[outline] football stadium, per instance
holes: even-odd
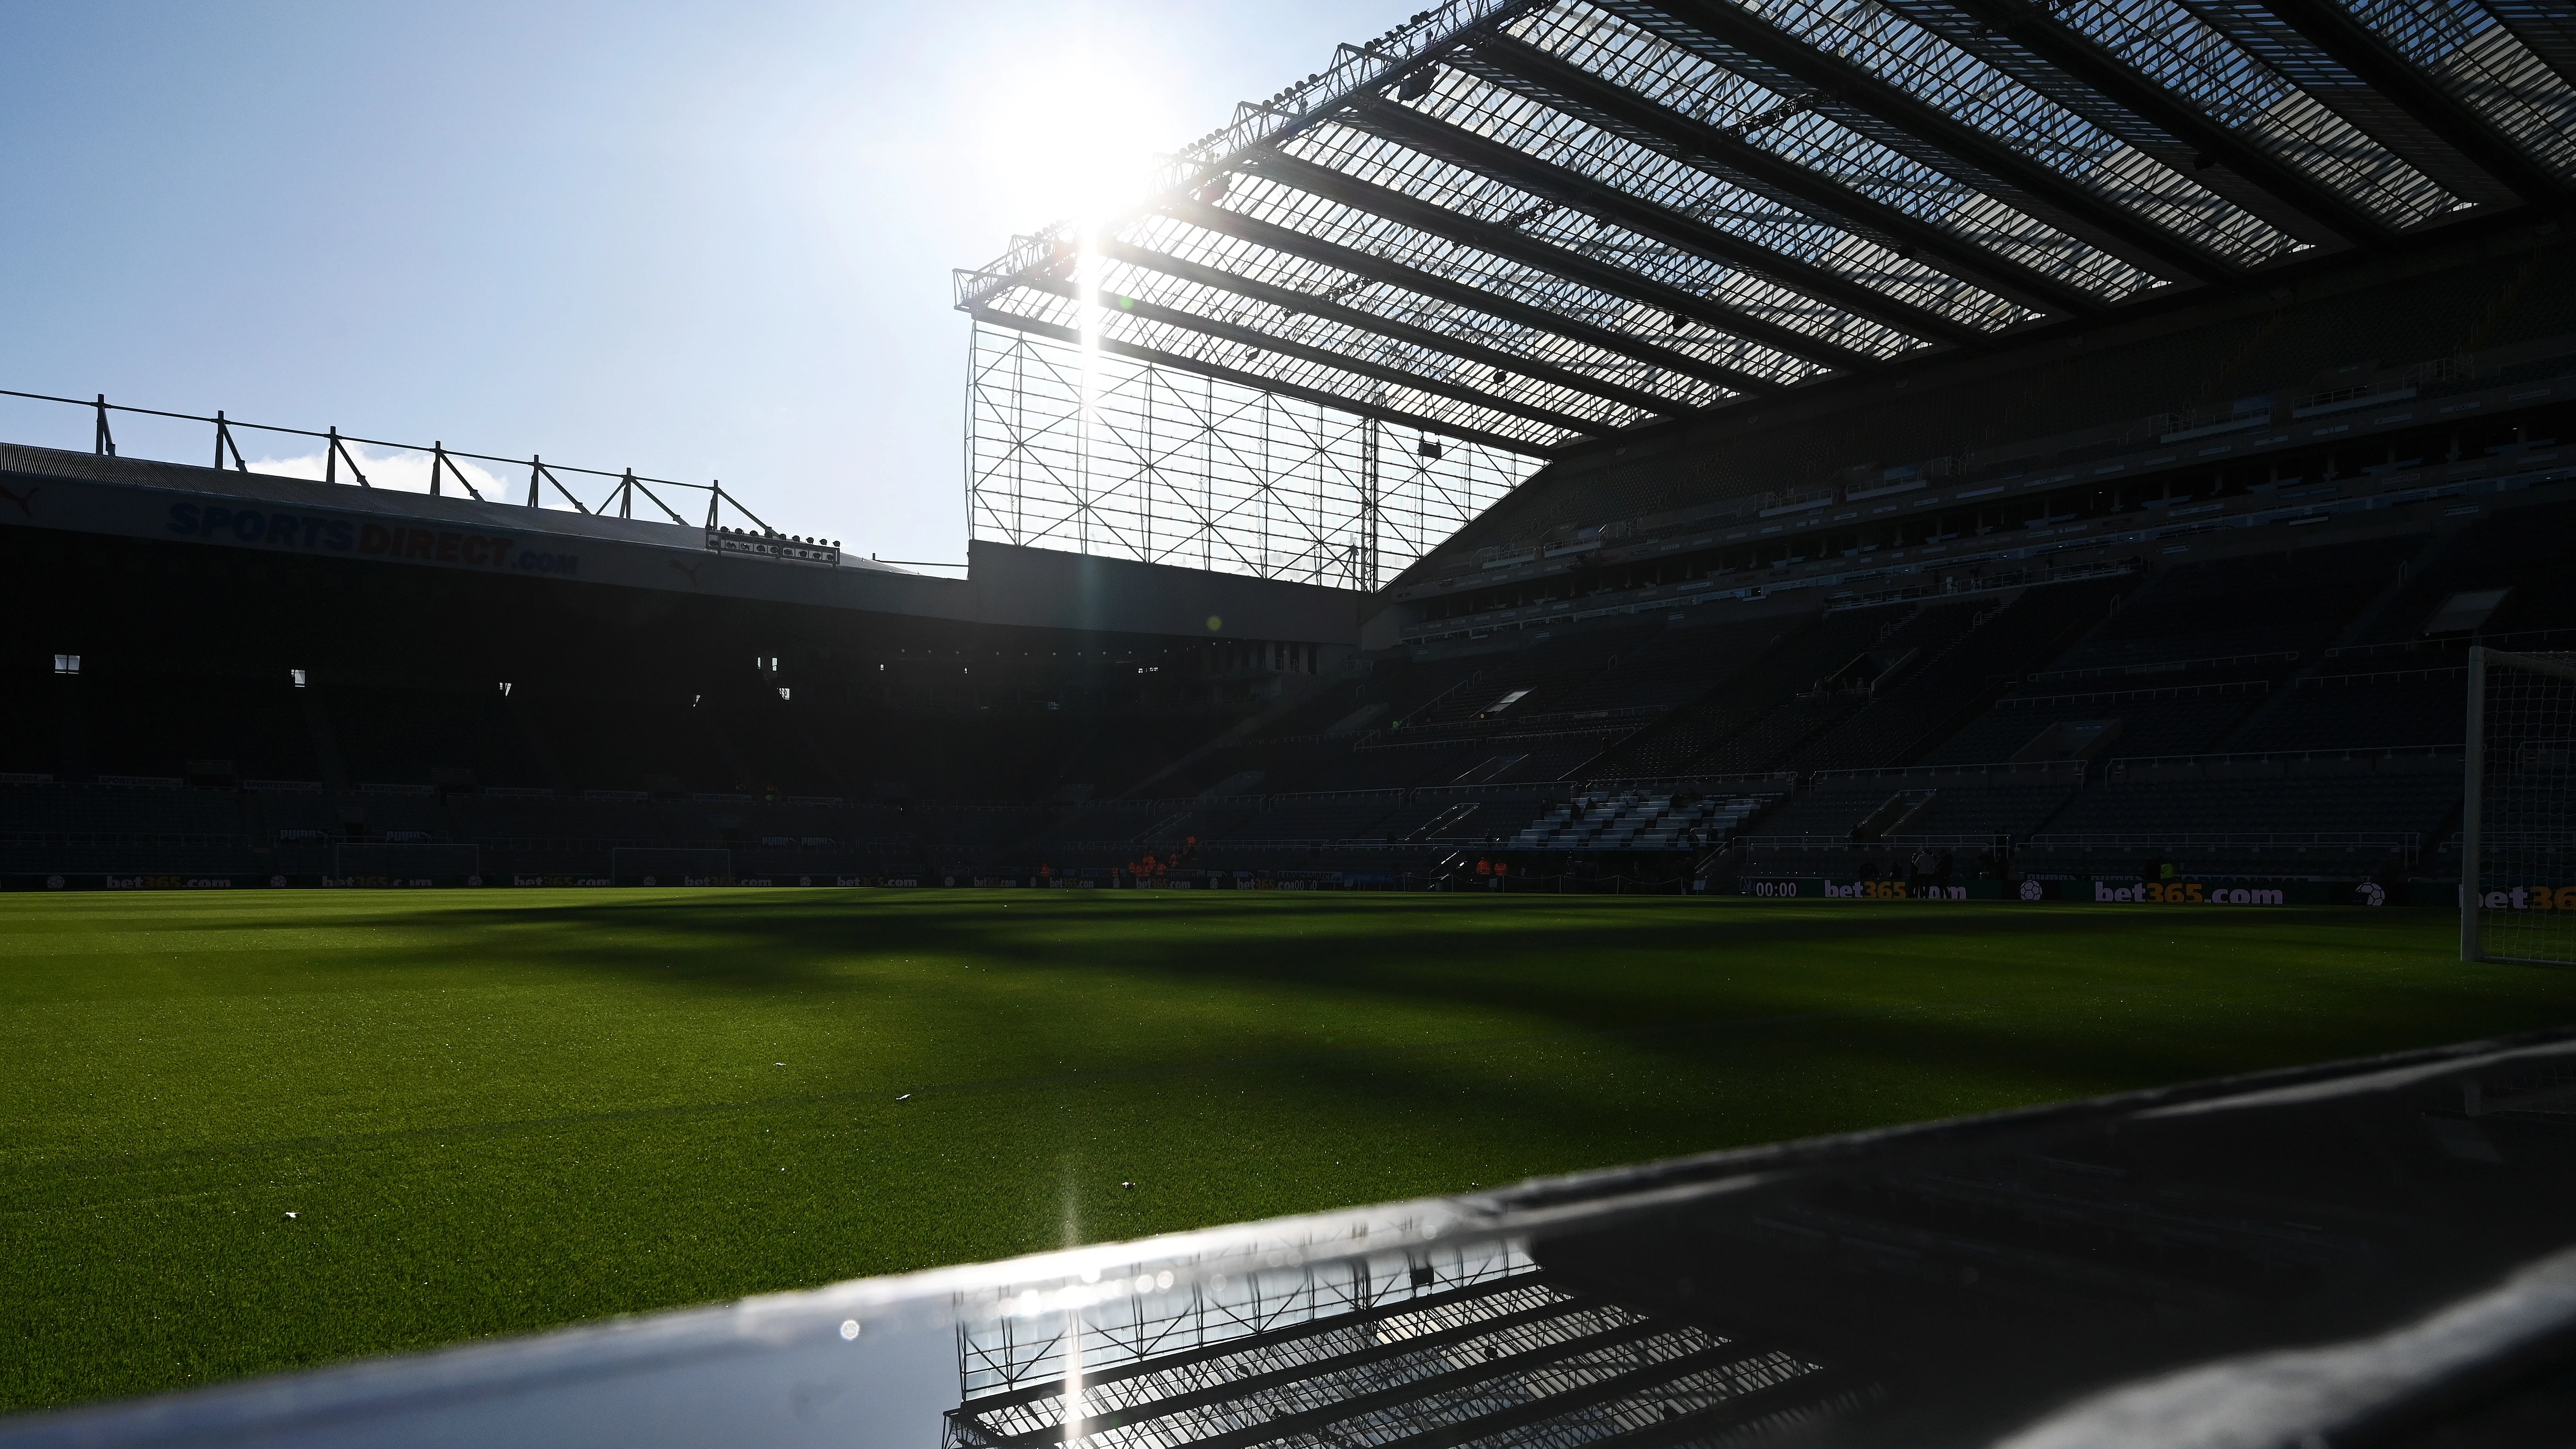
[[[1117,215],[1041,226],[957,272],[966,566],[896,564],[784,516],[758,489],[172,409],[18,377],[0,461],[0,604],[13,622],[0,730],[0,1080],[7,1084],[0,1444],[859,1443],[954,1449],[1440,1446],[2565,1444],[2576,1399],[2576,444],[2576,19],[2558,0],[1452,0],[1348,45],[1172,154]],[[184,459],[119,451],[144,432],[198,439]],[[318,477],[253,467],[281,447],[319,458]]]

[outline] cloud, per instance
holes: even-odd
[[[432,455],[422,451],[371,449],[352,444],[344,447],[371,488],[428,494]],[[487,501],[523,502],[526,483],[524,476],[508,482],[481,463],[450,457],[442,475],[442,490],[448,494],[462,496],[455,479],[461,473]],[[317,480],[326,478],[326,457],[319,449],[311,453],[284,457],[265,457],[245,459],[251,473]],[[551,488],[545,490],[543,506],[570,511],[570,506]],[[337,471],[339,483],[355,486],[349,466],[344,462]]]

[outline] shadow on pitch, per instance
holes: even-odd
[[[2440,1010],[2351,1048],[2314,1016],[2331,1002],[2269,1018],[2182,996],[2212,989],[2206,951],[2154,960],[2151,940],[2220,939],[2254,928],[2306,938],[2297,918],[2163,917],[2150,923],[2120,912],[1906,907],[1766,910],[1680,899],[1537,896],[1506,900],[1426,896],[1190,897],[1157,893],[830,893],[604,899],[387,912],[389,919],[467,927],[509,963],[720,994],[903,995],[986,1018],[995,1039],[1038,1039],[1080,1026],[1085,996],[994,989],[1030,972],[1071,979],[1122,1013],[1155,1012],[1186,1031],[1190,999],[1217,986],[1282,1012],[1273,1030],[1232,1028],[1254,1053],[1297,1055],[1314,1040],[1311,1018],[1375,1010],[1522,1029],[1531,1041],[1605,1034],[1678,1067],[1707,1057],[1706,1028],[1787,1013],[1824,1013],[1859,1056],[1930,1072],[2131,1084],[2485,1031]]]

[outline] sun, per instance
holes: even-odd
[[[1013,68],[1012,82],[1000,90],[991,111],[993,168],[989,176],[1012,213],[1034,224],[1067,220],[1085,228],[1105,224],[1145,198],[1162,157],[1186,142],[1185,124],[1169,114],[1150,91],[1119,69],[1078,53]]]

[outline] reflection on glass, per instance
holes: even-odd
[[[2576,1031],[1548,1181],[1485,1196],[1250,1225],[823,1290],[130,1404],[0,1421],[0,1449],[21,1445],[805,1444],[879,1449],[1255,1449],[1443,1449],[1775,1443],[2071,1449],[2084,1445],[2559,1444],[2576,1409]]]
[[[948,1449],[992,1449],[1037,1443],[1097,1446],[1248,1445],[1300,1439],[1341,1446],[1387,1444],[1432,1435],[1445,1443],[1585,1445],[1647,1433],[1813,1411],[1816,1390],[1834,1396],[1820,1365],[1797,1355],[1573,1292],[1550,1281],[1517,1236],[1374,1252],[1298,1266],[1192,1274],[1180,1289],[1136,1291],[1131,1284],[1170,1281],[1168,1274],[1110,1277],[1097,1295],[1073,1290],[1064,1306],[1041,1305],[1025,1290],[994,1317],[969,1316],[957,1331],[963,1403],[946,1415]]]

